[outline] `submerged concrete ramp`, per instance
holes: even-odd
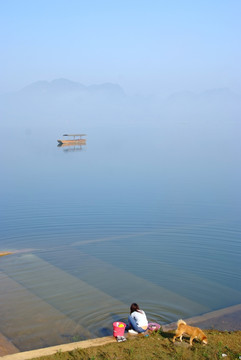
[[[0,339],[0,343],[5,350],[9,353],[20,350],[28,350],[45,346],[49,346],[53,344],[61,344],[65,342],[73,341],[76,336],[83,339],[91,337],[91,334],[79,324],[67,317],[58,310],[38,297],[21,285],[0,271],[0,281],[1,285],[0,300],[0,312],[1,316],[0,327],[0,332],[4,335]]]
[[[145,266],[145,259],[143,259],[142,276],[138,276],[128,271],[128,267],[124,269],[114,265],[108,262],[82,251],[78,248],[71,250],[71,248],[56,253],[54,257],[45,253],[45,258],[55,265],[60,264],[66,272],[71,273],[80,278],[87,283],[116,298],[120,299],[129,306],[132,301],[137,301],[140,305],[145,304],[145,309],[152,308],[156,314],[160,314],[159,321],[167,323],[172,321],[178,316],[189,317],[195,314],[200,314],[208,312],[214,309],[224,308],[228,305],[240,303],[241,297],[241,292],[214,281],[209,280],[192,272],[188,272],[163,262],[158,262],[157,267],[157,271],[153,273],[153,268],[155,269],[155,262],[151,266],[151,271],[149,271],[149,266]],[[79,267],[72,265],[80,263]],[[180,283],[184,284],[182,287]]]
[[[5,355],[18,353],[19,351],[20,350],[2,334],[0,332],[0,357],[4,356]]]
[[[170,317],[165,320],[166,323],[186,308],[185,316],[192,314],[198,314],[206,312],[210,310],[208,307],[188,299],[153,283],[119,268],[83,253],[75,249],[65,257],[65,252],[55,253],[55,266],[33,254],[27,254],[16,257],[13,262],[5,262],[2,267],[5,272],[20,284],[64,314],[91,331],[97,336],[101,336],[96,330],[104,320],[108,318],[108,322],[107,326],[112,325],[112,320],[116,320],[116,316],[123,316],[127,318],[129,310],[130,303],[138,299],[138,302],[152,305],[158,303],[159,312],[166,312],[170,311]],[[81,265],[72,267],[71,262]],[[64,270],[56,266],[59,263]],[[21,268],[21,272],[16,270]]]
[[[103,320],[107,315],[116,310],[118,314],[121,308],[127,310],[127,305],[117,299],[90,285],[80,279],[41,259],[35,255],[31,254],[27,254],[19,256],[12,257],[10,262],[5,261],[1,266],[3,271],[16,282],[28,290],[37,297],[77,323],[81,325],[84,329],[90,329],[93,335],[96,330],[98,335],[98,330]]]

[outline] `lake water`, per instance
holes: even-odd
[[[167,125],[143,124],[139,125],[91,126],[77,131],[87,133],[87,144],[81,148],[69,149],[57,147],[57,140],[63,133],[54,128],[2,129],[1,150],[1,204],[0,251],[16,251],[15,255],[0,257],[0,304],[1,314],[0,331],[20,349],[25,350],[111,334],[113,321],[127,319],[130,304],[135,301],[146,311],[148,319],[162,324],[241,303],[241,226],[240,219],[241,201],[240,138],[236,123],[211,123],[193,124],[189,122],[179,122]]]

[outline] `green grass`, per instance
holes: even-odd
[[[239,359],[241,356],[241,331],[227,332],[222,332],[215,330],[205,330],[208,338],[208,345],[203,345],[198,341],[193,341],[193,347],[189,346],[189,338],[183,338],[183,342],[172,343],[173,332],[165,332],[153,333],[146,337],[141,335],[129,337],[126,342],[117,343],[113,343],[101,346],[84,349],[78,349],[68,352],[58,352],[54,355],[48,356],[43,356],[37,360],[47,360],[129,360],[136,359],[140,360],[148,359],[196,360],[208,359],[210,360],[223,359]],[[222,357],[222,354],[226,354],[228,357]]]

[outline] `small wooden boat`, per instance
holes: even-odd
[[[85,145],[86,143],[86,139],[81,138],[84,136],[87,136],[84,134],[64,134],[63,136],[69,137],[73,137],[73,139],[59,140],[56,141],[61,145],[67,146],[74,145]]]

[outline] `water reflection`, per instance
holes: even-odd
[[[78,145],[70,145],[62,144],[58,144],[57,147],[59,147],[63,148],[63,151],[68,152],[79,151],[83,150],[83,147],[82,146],[77,144]]]

